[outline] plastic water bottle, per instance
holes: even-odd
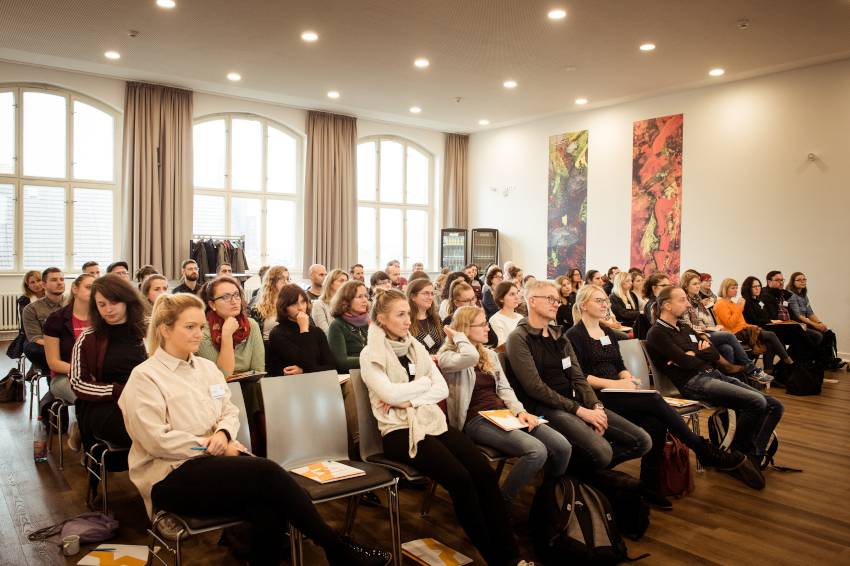
[[[40,416],[33,432],[33,442],[34,460],[36,463],[41,462],[47,462],[47,435],[45,426]]]

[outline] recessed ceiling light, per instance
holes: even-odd
[[[421,113],[422,109],[421,108],[417,106],[412,106],[414,107],[410,107],[409,110],[412,113],[417,114]]]
[[[109,50],[111,51],[106,51],[104,54],[105,57],[112,60],[117,60],[121,58],[121,54],[116,51],[113,51]]]
[[[337,99],[340,97],[340,93],[337,91],[333,91],[333,90],[327,92],[327,97],[333,99]]]
[[[478,124],[482,126],[486,126],[490,124],[490,121],[486,119],[483,119],[479,120]]]
[[[512,89],[517,87],[517,82],[514,80],[506,80],[506,81],[502,83],[505,88]]]
[[[575,100],[575,104],[579,105],[583,105],[587,104],[588,100],[585,98],[578,98]]]
[[[229,72],[227,75],[227,79],[235,82],[240,81],[242,77],[239,73],[235,72]]]
[[[173,8],[177,5],[176,4],[175,0],[156,0],[156,3],[159,7],[169,9]]]
[[[429,60],[425,58],[418,58],[414,61],[414,65],[419,68],[425,68],[429,66],[430,64]]]
[[[554,9],[548,12],[548,18],[552,20],[560,20],[566,18],[566,11],[562,9]]]
[[[645,43],[640,45],[639,49],[642,51],[647,52],[652,51],[656,49],[656,45],[653,43]]]
[[[318,35],[316,32],[312,31],[306,31],[301,34],[302,41],[303,40],[307,42],[314,42],[318,40]]]
[[[717,77],[721,76],[725,74],[725,70],[721,68],[715,68],[710,70],[708,74],[713,77]]]

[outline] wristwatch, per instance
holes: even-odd
[[[604,405],[600,402],[598,402],[594,405],[593,409],[604,409]]]

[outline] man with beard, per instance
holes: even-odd
[[[182,283],[173,289],[173,293],[189,293],[198,295],[202,286],[198,284],[199,274],[198,264],[192,259],[187,259],[181,265]]]

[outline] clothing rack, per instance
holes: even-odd
[[[202,276],[216,272],[219,262],[227,260],[233,264],[233,271],[246,274],[249,270],[244,254],[246,235],[201,234],[197,233],[192,235],[189,246],[191,258],[197,262],[199,270]],[[226,251],[220,251],[223,245]],[[220,249],[217,254],[215,248]]]
[[[236,240],[241,242],[244,244],[245,239],[245,235],[222,235],[200,234],[193,234],[192,241],[208,239],[219,240]]]

